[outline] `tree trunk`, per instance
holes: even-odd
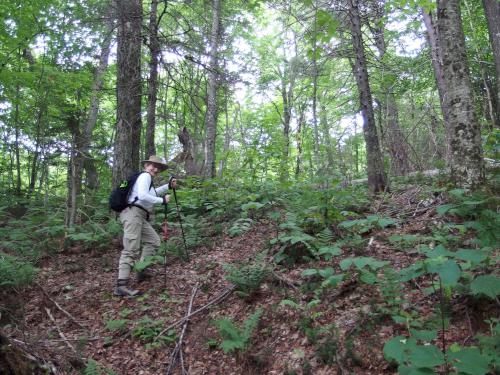
[[[282,119],[283,125],[283,132],[284,142],[282,156],[280,176],[281,181],[285,181],[289,179],[288,163],[290,155],[290,125],[292,114],[293,90],[293,73],[290,79],[291,81],[288,86],[288,75],[287,71],[289,67],[285,66],[283,75],[282,79],[282,83],[281,92],[283,104],[283,115]],[[285,65],[288,64],[285,60]]]
[[[496,126],[499,126],[500,122],[500,2],[497,0],[483,0],[483,5],[486,15],[490,41],[493,53],[496,72],[496,92],[495,96],[496,112]]]
[[[92,138],[92,134],[96,124],[100,105],[100,96],[103,85],[103,78],[107,68],[114,25],[114,15],[110,9],[108,12],[104,39],[101,48],[98,66],[95,72],[87,118],[82,131],[79,128],[79,123],[76,124],[77,128],[69,127],[72,131],[73,137],[73,151],[70,156],[68,174],[69,180],[68,189],[66,219],[66,225],[70,228],[74,223],[76,218],[77,206],[77,198],[82,191],[83,170],[86,170],[86,187],[93,191],[98,188],[98,179],[90,149]]]
[[[449,163],[451,159],[451,127],[449,117],[449,110],[445,109],[447,104],[445,100],[446,86],[443,75],[442,66],[442,54],[439,48],[437,32],[435,22],[431,13],[428,13],[422,9],[422,14],[427,33],[427,40],[429,44],[431,52],[431,59],[435,78],[439,96],[444,125],[446,142],[445,143],[445,160]]]
[[[302,147],[303,129],[305,113],[305,105],[300,105],[299,112],[298,122],[297,127],[297,133],[296,137],[297,141],[297,153],[295,173],[295,178],[298,180],[300,174],[302,170]]]
[[[363,131],[366,145],[368,182],[370,189],[374,192],[381,192],[387,190],[387,178],[384,169],[382,157],[377,133],[368,74],[367,66],[362,37],[361,20],[358,0],[350,0],[350,7],[349,12],[352,41],[355,57],[353,67],[353,72],[358,86],[361,109],[363,120]]]
[[[484,182],[484,163],[482,157],[482,150],[479,124],[474,113],[474,108],[467,59],[465,41],[461,23],[460,0],[441,0],[438,4],[437,14],[439,47],[442,53],[442,70],[446,89],[445,98],[445,107],[448,111],[448,117],[450,121],[451,133],[451,176],[456,184],[463,187],[476,187]]]
[[[229,124],[229,117],[228,104],[229,98],[226,90],[225,95],[225,127],[224,136],[223,155],[220,159],[219,166],[219,176],[222,177],[225,169],[228,156],[230,148],[231,138],[231,129],[235,129],[236,125],[236,112],[233,116],[233,123],[231,127]]]
[[[149,42],[150,56],[149,67],[148,90],[147,115],[147,121],[145,139],[145,159],[152,155],[156,155],[155,140],[156,110],[158,83],[158,67],[160,52],[160,47],[158,39],[157,9],[158,5],[158,0],[152,0],[150,9],[149,28]]]
[[[20,196],[21,192],[21,176],[20,157],[19,142],[20,134],[19,111],[20,91],[20,87],[18,83],[16,86],[16,96],[15,113],[14,117],[15,133],[15,141],[14,146],[16,170],[17,174],[15,189],[17,195]]]
[[[318,54],[317,41],[318,26],[317,23],[317,4],[315,4],[314,17],[313,39],[312,44],[313,51],[312,64],[312,86],[313,91],[312,100],[312,116],[313,126],[314,142],[313,151],[314,167],[317,171],[320,163],[319,160],[319,132],[318,128],[317,107],[317,101],[318,93],[317,95],[318,83],[318,75],[319,75],[317,62],[319,53]]]
[[[141,0],[118,0],[116,4],[118,23],[117,48],[117,117],[116,134],[114,150],[113,181],[113,186],[117,185],[121,179],[126,178],[139,168],[139,160],[141,125],[141,40],[142,4]]]
[[[178,138],[183,147],[183,151],[173,159],[174,162],[179,163],[184,163],[184,168],[187,176],[193,176],[200,175],[203,169],[202,164],[198,162],[197,157],[197,148],[195,142],[191,136],[187,128],[183,127],[178,133]]]
[[[386,104],[387,108],[386,115],[387,124],[386,135],[387,144],[391,158],[391,170],[394,175],[401,176],[407,175],[411,170],[409,162],[408,151],[408,146],[403,133],[399,125],[398,114],[398,110],[395,98],[393,92],[387,92],[386,97]]]
[[[207,108],[205,120],[205,129],[206,133],[205,148],[205,158],[204,173],[205,177],[212,178],[216,176],[216,160],[215,156],[216,148],[217,119],[218,115],[217,100],[217,93],[219,73],[218,60],[218,52],[221,35],[221,0],[212,0],[212,27],[210,41],[210,56],[208,77],[207,98]]]
[[[383,104],[385,101],[385,137],[383,137],[391,158],[391,170],[392,174],[399,176],[408,174],[411,170],[409,162],[408,146],[402,130],[399,123],[398,115],[398,111],[396,99],[392,91],[391,82],[395,80],[383,77],[381,86],[385,100],[380,100]],[[372,0],[373,14],[374,22],[375,26],[371,28],[379,54],[379,60],[384,67],[384,58],[387,49],[384,34],[384,4],[379,0]],[[380,116],[381,123],[384,116]],[[386,75],[384,70],[381,74]]]

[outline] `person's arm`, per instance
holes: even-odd
[[[157,193],[160,194],[167,191],[169,189],[176,189],[177,185],[176,179],[174,178],[172,178],[169,182],[169,183],[163,185],[157,188],[156,189]]]
[[[159,197],[150,193],[150,190],[152,179],[151,175],[148,173],[143,173],[136,179],[137,191],[137,196],[139,200],[148,202],[154,204],[160,204],[164,203],[164,197]]]

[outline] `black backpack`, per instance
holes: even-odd
[[[143,173],[148,173],[143,171],[136,173],[131,176],[126,180],[122,180],[118,186],[112,192],[109,198],[109,205],[112,210],[118,212],[122,211],[129,206],[128,199],[132,189],[139,175]],[[151,182],[151,186],[153,186],[153,182]]]

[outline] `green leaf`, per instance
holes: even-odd
[[[334,269],[330,267],[326,268],[317,270],[321,277],[326,278],[327,278],[333,275],[334,273]]]
[[[406,268],[402,269],[398,272],[400,281],[405,282],[418,277],[424,274],[425,273],[425,269],[423,268],[423,264],[422,262],[418,262]]]
[[[331,258],[329,258],[330,260],[333,256],[337,256],[342,254],[342,251],[340,247],[336,246],[323,246],[318,249],[318,255],[327,255]]]
[[[459,372],[472,375],[483,375],[489,373],[489,359],[482,355],[478,348],[465,348],[457,352],[451,352],[448,356],[453,365]]]
[[[442,282],[443,286],[455,286],[460,278],[461,274],[461,270],[458,266],[454,260],[443,260],[438,258],[433,262],[428,262],[428,268],[429,272],[433,273],[438,274]]]
[[[452,209],[456,207],[456,205],[452,204],[446,204],[444,205],[438,206],[436,209],[436,213],[437,211],[438,215],[442,216]]]
[[[403,363],[405,356],[405,346],[407,338],[403,336],[396,336],[385,343],[383,349],[383,353],[385,358],[390,361],[393,360],[399,363]]]
[[[334,275],[327,278],[322,282],[321,286],[324,287],[335,287],[343,280],[344,276],[344,274],[337,274],[339,275]]]
[[[256,210],[263,207],[264,205],[264,204],[257,202],[249,202],[247,203],[242,205],[241,208],[243,211],[247,211],[252,209],[255,210]]]
[[[376,274],[371,272],[366,271],[361,274],[360,279],[363,282],[367,284],[372,285],[377,281],[377,277]]]
[[[410,332],[413,338],[417,340],[427,341],[431,341],[437,337],[437,330],[415,330],[411,329]]]
[[[435,366],[439,366],[445,362],[443,354],[439,348],[434,345],[424,345],[426,346],[419,345],[415,345],[410,351],[409,359],[414,366],[418,368],[431,368]]]
[[[462,260],[471,262],[473,264],[477,264],[482,262],[487,259],[488,255],[484,252],[479,250],[459,249],[455,254],[455,258]]]
[[[342,270],[346,270],[352,265],[361,270],[366,266],[369,266],[373,271],[380,268],[390,263],[387,261],[380,261],[375,259],[371,257],[354,257],[352,258],[347,258],[341,261],[340,266]]]
[[[448,251],[443,245],[439,245],[430,251],[426,252],[426,256],[429,258],[447,257],[455,255],[453,254],[455,253]]]
[[[380,228],[385,228],[389,226],[397,224],[398,221],[394,219],[388,218],[381,218],[378,220],[378,224]]]
[[[318,270],[316,269],[307,269],[303,271],[302,271],[301,275],[302,277],[306,277],[313,276],[319,274]]]
[[[500,294],[500,278],[494,275],[482,275],[477,277],[472,281],[471,286],[471,290],[474,295],[482,294],[494,299]]]

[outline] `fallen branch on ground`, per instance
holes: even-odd
[[[170,357],[169,365],[167,371],[167,375],[171,374],[175,367],[178,357],[181,361],[182,375],[187,374],[185,369],[182,351],[183,339],[189,321],[188,317],[190,316],[194,298],[197,292],[198,288],[198,284],[196,284],[191,295],[191,296],[187,313],[185,317],[186,318],[182,329],[181,334],[176,344],[175,348]]]
[[[59,334],[59,335],[66,345],[76,354],[77,354],[77,351],[76,350],[66,337],[57,324],[50,310],[51,309],[45,308],[46,312],[50,319],[54,324]]]
[[[42,291],[45,296],[61,311],[73,322],[83,329],[87,329],[88,328],[84,326],[75,319],[70,313],[65,310],[54,300],[50,297],[40,284],[36,283],[36,284]]]
[[[160,332],[156,337],[155,340],[166,332],[175,327],[181,324],[195,315],[207,309],[211,306],[218,303],[223,301],[226,298],[234,291],[235,287],[236,286],[232,285],[227,288],[220,294],[215,298],[203,306],[186,316],[173,323]]]

